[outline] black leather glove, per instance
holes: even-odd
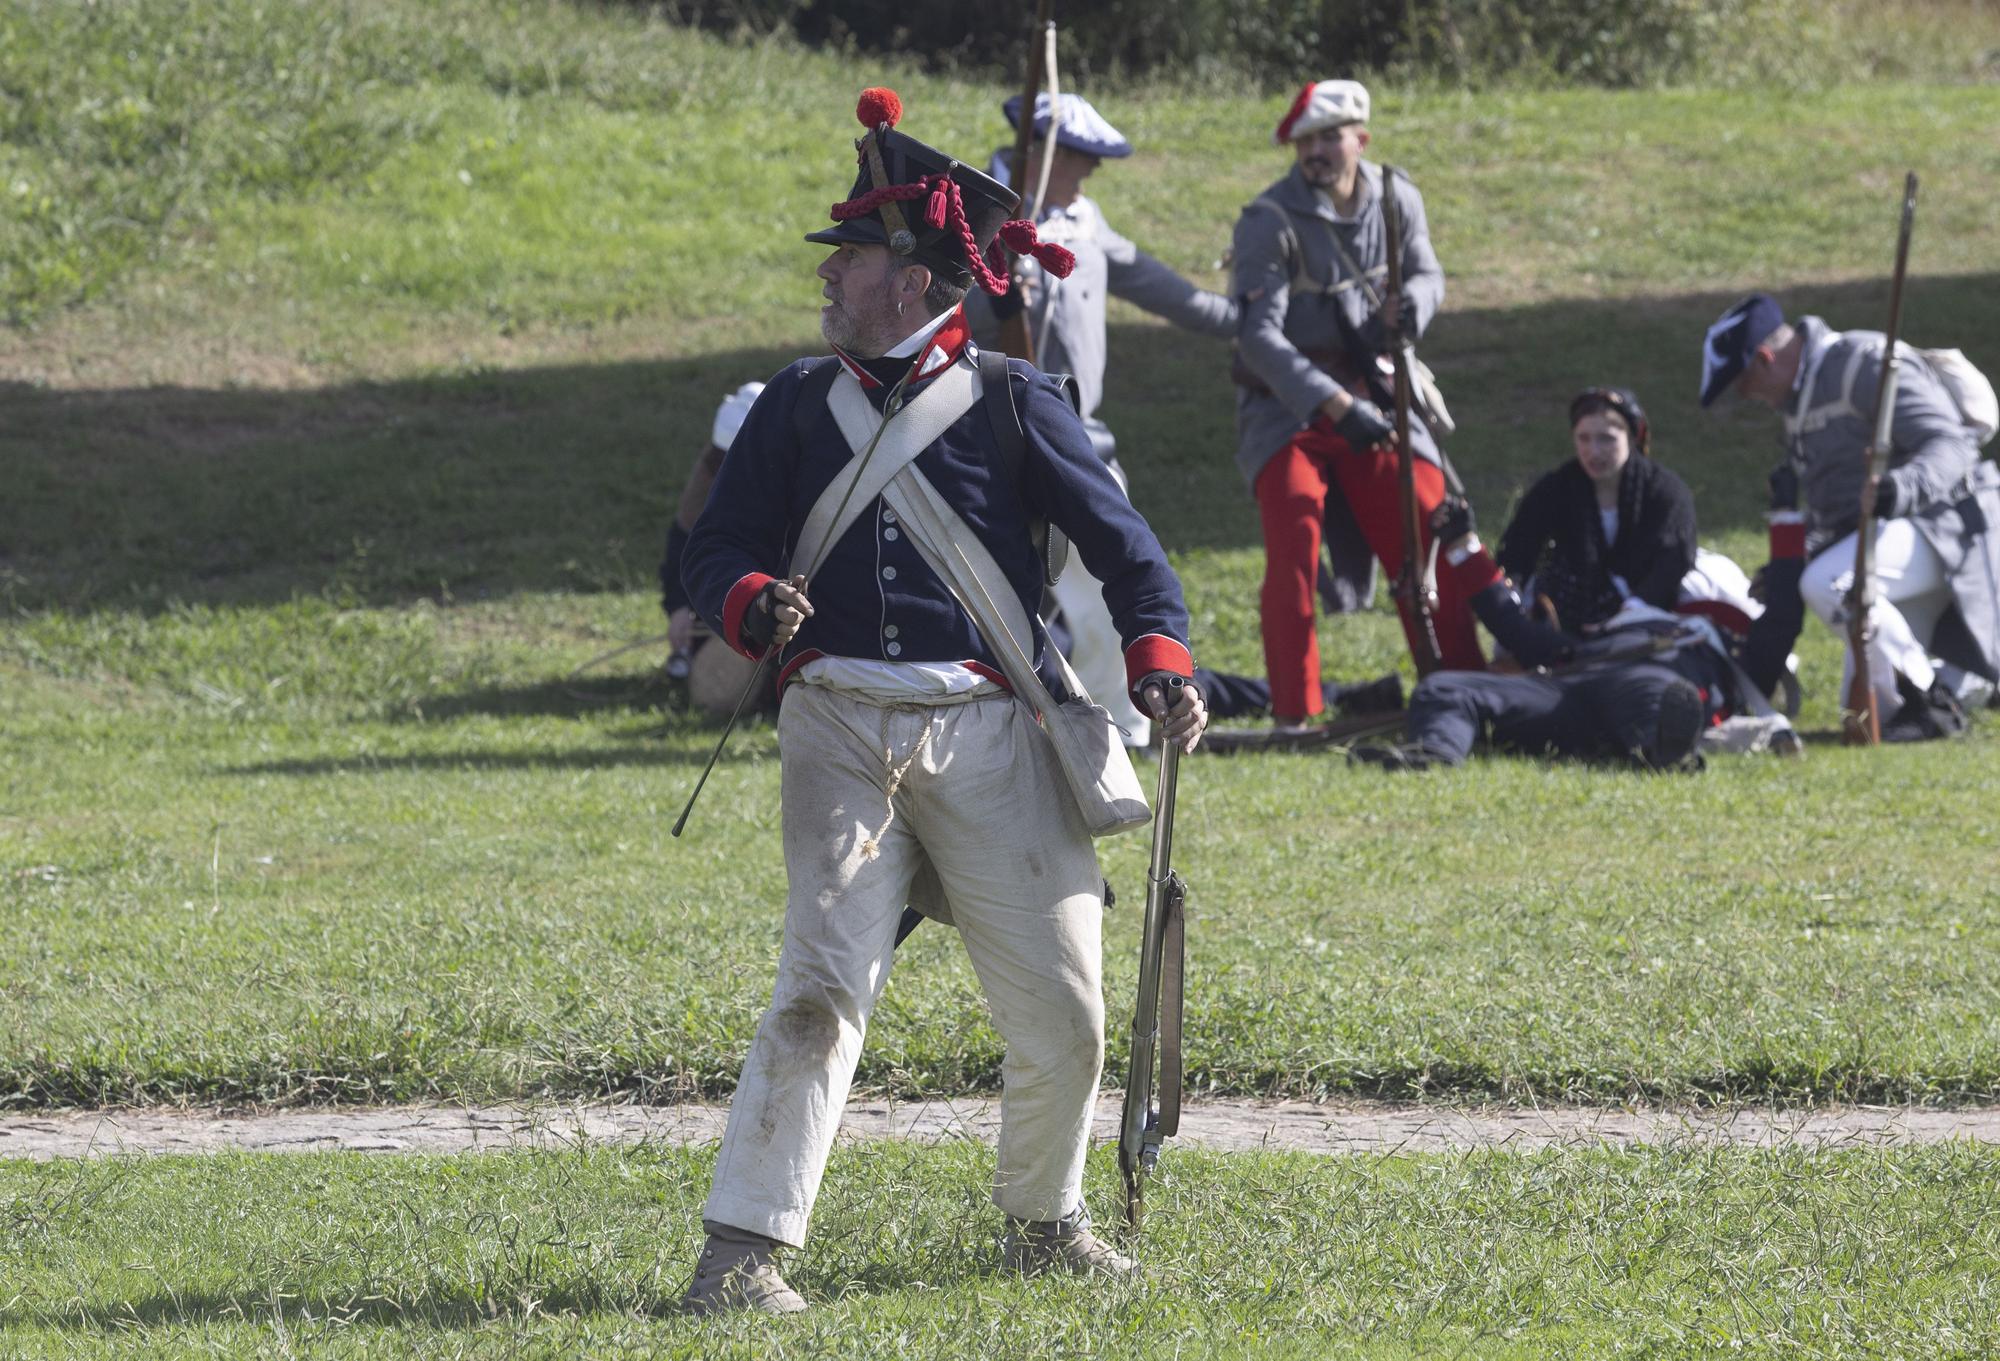
[[[1878,482],[1874,512],[1876,518],[1885,520],[1895,518],[1902,514],[1900,484],[1884,475]]]
[[[1379,408],[1364,398],[1356,397],[1348,410],[1333,426],[1335,432],[1357,450],[1367,449],[1383,442],[1394,434],[1394,426]]]
[[[769,646],[775,634],[776,624],[774,613],[775,590],[777,582],[773,581],[766,584],[752,600],[742,616],[740,631],[745,640],[761,649]]]
[[[1800,484],[1797,471],[1788,460],[1774,468],[1768,478],[1770,496],[1769,509],[1774,512],[1798,510],[1800,493]]]
[[[1430,525],[1435,543],[1448,545],[1475,532],[1476,524],[1473,510],[1468,500],[1462,497],[1449,496],[1431,513]]]
[[[1143,676],[1134,690],[1143,697],[1150,686],[1158,686],[1164,696],[1171,697],[1175,691],[1169,682],[1177,679],[1184,684],[1191,683],[1192,678],[1177,672],[1162,670],[1158,670]],[[1158,717],[1149,713],[1148,717]]]

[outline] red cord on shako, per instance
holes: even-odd
[[[923,220],[931,230],[956,230],[962,240],[966,259],[976,283],[990,295],[1004,295],[1010,287],[1006,262],[998,247],[1001,243],[1018,255],[1030,255],[1055,277],[1068,277],[1076,263],[1074,254],[1059,244],[1039,241],[1035,225],[1024,218],[1003,222],[993,246],[981,253],[965,213],[960,186],[949,173],[935,173],[910,183],[885,185],[831,207],[829,216],[839,222],[870,215],[887,203],[926,199]],[[885,87],[871,87],[860,93],[855,116],[868,131],[858,150],[865,164],[868,137],[879,137],[901,120],[904,105],[896,92]]]

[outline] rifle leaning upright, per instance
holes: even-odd
[[[1179,746],[1163,738],[1143,927],[1136,1010],[1132,1028],[1119,1143],[1119,1161],[1124,1183],[1127,1227],[1135,1239],[1142,1224],[1144,1180],[1155,1169],[1162,1142],[1177,1133],[1181,1105],[1183,1069],[1181,1043],[1184,1000],[1186,884],[1171,866]],[[1167,683],[1164,699],[1169,711],[1177,701],[1185,683],[1175,677]]]
[[[1018,211],[1031,211],[1039,215],[1039,203],[1030,208],[1027,196],[1026,171],[1029,150],[1032,144],[1037,100],[1044,78],[1044,59],[1048,46],[1047,32],[1052,26],[1053,0],[1038,0],[1033,28],[1029,37],[1024,91],[1010,167],[1011,184],[1021,197]],[[999,348],[1004,354],[1033,363],[1034,347],[1023,299],[1016,297],[1016,311],[1001,322]],[[1020,289],[1021,281],[1017,272],[1014,287]],[[1044,147],[1044,162],[1049,160],[1048,148]],[[1048,142],[1053,142],[1054,129],[1052,125]]]
[[[1393,376],[1395,436],[1397,448],[1403,559],[1393,590],[1411,629],[1413,659],[1420,679],[1441,668],[1442,658],[1435,625],[1436,593],[1434,555],[1423,552],[1421,510],[1415,489],[1415,457],[1410,441],[1412,385],[1408,347],[1403,340],[1400,314],[1397,327],[1388,335]],[[1388,292],[1405,309],[1409,301],[1404,297],[1401,218],[1393,187],[1398,171],[1386,165],[1382,171],[1381,190]]]
[[[1852,677],[1842,714],[1845,741],[1850,745],[1873,745],[1880,741],[1880,712],[1873,685],[1869,647],[1871,610],[1876,596],[1872,570],[1873,523],[1882,469],[1890,449],[1899,364],[1897,348],[1907,263],[1914,218],[1918,180],[1914,171],[1906,177],[1881,374],[1861,488],[1852,581],[1845,602]]]

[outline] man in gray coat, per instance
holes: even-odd
[[[1237,332],[1237,308],[1231,300],[1192,283],[1110,227],[1097,203],[1082,193],[1082,182],[1105,160],[1130,156],[1132,144],[1082,97],[1067,93],[1054,100],[1045,92],[1036,97],[1034,135],[1022,185],[1011,186],[1023,195],[1022,214],[1036,221],[1039,240],[1061,244],[1076,257],[1071,274],[1060,279],[1026,257],[1016,293],[992,302],[977,293],[967,295],[967,315],[979,343],[998,349],[998,319],[1005,308],[1025,306],[1036,366],[1046,373],[1069,374],[1077,382],[1080,412],[1095,448],[1123,489],[1128,480],[1116,457],[1116,440],[1097,412],[1102,400],[1107,356],[1106,297],[1115,296],[1195,332],[1226,339]],[[1053,590],[1072,639],[1068,655],[1086,689],[1109,708],[1132,745],[1144,744],[1149,728],[1127,694],[1121,645],[1098,584],[1073,557]],[[1007,183],[1010,148],[1000,150],[989,170],[998,181]],[[1002,106],[1010,123],[1018,128],[1023,100],[1017,94]],[[1044,158],[1048,158],[1048,185],[1039,206],[1028,202],[1040,182]]]
[[[1297,726],[1321,712],[1314,594],[1323,525],[1338,571],[1367,578],[1370,553],[1394,573],[1404,557],[1393,427],[1384,413],[1390,346],[1419,339],[1441,305],[1445,278],[1431,245],[1422,197],[1406,177],[1394,181],[1401,239],[1389,242],[1381,203],[1383,172],[1361,157],[1369,142],[1367,89],[1352,80],[1326,80],[1306,86],[1275,130],[1274,143],[1293,149],[1290,172],[1245,207],[1235,229],[1232,292],[1240,308],[1237,463],[1258,502],[1267,555],[1259,607],[1274,717],[1281,727]],[[1434,622],[1443,663],[1450,669],[1484,668],[1470,606],[1450,574],[1441,574]],[[1411,437],[1426,552],[1430,513],[1446,495],[1440,454],[1422,420],[1412,420]],[[1402,295],[1387,292],[1387,263],[1391,249],[1400,252]],[[1417,621],[1403,619],[1413,639]]]
[[[1877,591],[1870,623],[1871,675],[1887,741],[1925,740],[1954,735],[1966,727],[1965,701],[1983,702],[2000,678],[2000,497],[2000,470],[1980,458],[1978,441],[1951,393],[1921,352],[1901,346],[1890,443],[1877,497],[1873,547]],[[1837,332],[1813,315],[1788,325],[1776,300],[1759,292],[1728,309],[1706,334],[1700,403],[1707,407],[1731,389],[1772,407],[1782,418],[1787,461],[1774,476],[1774,488],[1794,478],[1804,497],[1800,528],[1810,558],[1798,588],[1808,606],[1831,626],[1845,626],[1844,603],[1853,578],[1861,492],[1886,336],[1874,331]],[[1854,661],[1849,657],[1840,692],[1845,696]]]

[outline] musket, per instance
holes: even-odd
[[[1443,665],[1434,617],[1436,607],[1435,544],[1427,555],[1423,546],[1420,507],[1415,486],[1415,458],[1410,439],[1412,392],[1409,356],[1399,316],[1398,326],[1388,336],[1393,377],[1395,429],[1404,556],[1393,590],[1411,630],[1413,659],[1420,678],[1434,673]],[[1389,292],[1404,308],[1401,215],[1394,194],[1395,167],[1383,166],[1381,195]]]
[[[1025,174],[1034,128],[1036,103],[1043,79],[1043,57],[1048,41],[1045,35],[1052,26],[1053,0],[1037,0],[1035,21],[1029,37],[1024,92],[1010,167],[1011,184],[1021,196],[1021,207],[1027,208]],[[1009,356],[1033,362],[1033,344],[1024,305],[1001,323],[999,349]],[[1017,291],[1022,287],[1020,276],[1017,272],[1013,283]]]
[[[1163,739],[1143,924],[1136,1011],[1132,1026],[1119,1145],[1119,1163],[1124,1182],[1127,1231],[1136,1239],[1142,1223],[1144,1183],[1155,1167],[1163,1141],[1177,1133],[1181,1105],[1183,1069],[1181,1048],[1185,954],[1185,883],[1171,865],[1179,745]],[[1168,710],[1177,702],[1185,683],[1174,677],[1167,682],[1164,699]]]
[[[676,839],[681,836],[698,799],[750,698],[763,685],[769,665],[781,649],[773,646],[766,648],[746,682],[733,710],[671,831]],[[900,408],[902,393],[910,378],[907,371],[890,392],[884,405],[885,418],[877,427],[867,447],[859,456],[859,466],[837,506],[831,523],[838,523],[846,507],[890,420]],[[817,561],[807,565],[802,575],[810,580],[833,547],[830,541],[820,547]]]
[[[1875,598],[1872,564],[1873,523],[1882,469],[1890,448],[1899,365],[1897,346],[1908,256],[1915,210],[1918,178],[1914,170],[1906,176],[1890,302],[1890,313],[1870,442],[1866,450],[1852,579],[1845,603],[1852,676],[1842,715],[1845,741],[1850,745],[1871,745],[1880,742],[1880,712],[1872,682],[1869,648],[1870,616]]]

